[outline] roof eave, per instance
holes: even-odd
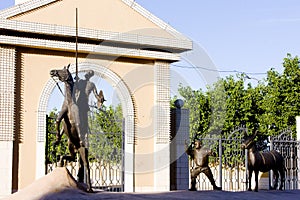
[[[108,31],[91,29],[83,28],[78,28],[78,37],[93,40],[106,42],[108,44],[118,45],[122,46],[126,45],[131,46],[138,46],[141,48],[156,49],[162,51],[166,51],[170,52],[179,53],[193,49],[192,48],[192,41],[188,40],[175,39],[151,36],[140,35],[136,34],[126,33],[112,32]],[[13,20],[0,19],[0,30],[5,30],[21,32],[25,33],[29,33],[55,36],[66,37],[76,37],[76,28],[74,27],[58,25],[29,22]]]

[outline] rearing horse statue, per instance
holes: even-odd
[[[65,87],[65,96],[63,104],[61,110],[58,115],[56,121],[56,143],[59,143],[61,136],[60,125],[63,119],[64,120],[63,127],[63,131],[68,137],[69,148],[71,156],[68,158],[71,160],[75,160],[75,150],[79,151],[80,163],[80,167],[78,173],[78,181],[83,183],[84,175],[84,170],[86,170],[87,182],[87,191],[92,192],[91,186],[90,175],[90,171],[88,157],[88,149],[84,146],[85,136],[82,132],[81,129],[79,110],[75,100],[74,81],[69,69],[70,64],[67,66],[60,70],[51,70],[50,75],[57,78],[64,83]],[[84,169],[83,169],[82,165],[84,165]]]
[[[248,191],[251,191],[251,181],[253,170],[255,173],[255,190],[257,193],[258,189],[258,177],[259,171],[264,172],[266,172],[272,170],[275,176],[275,181],[274,188],[271,189],[277,189],[278,185],[279,174],[280,172],[281,183],[279,189],[282,190],[285,178],[285,172],[284,159],[282,155],[276,151],[274,150],[269,151],[265,152],[258,151],[256,148],[256,144],[254,140],[258,134],[257,130],[253,135],[247,136],[245,134],[245,139],[241,146],[244,149],[248,149],[248,160],[249,182],[249,186]]]

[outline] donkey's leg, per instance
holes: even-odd
[[[258,192],[258,177],[259,171],[257,171],[259,170],[255,171],[255,192]]]
[[[281,181],[280,185],[279,190],[282,190],[284,186],[285,180],[285,174],[284,165],[283,167],[279,169]]]
[[[249,184],[248,191],[252,191],[251,184],[252,176],[253,170],[251,169],[248,170],[249,174],[248,173],[249,177],[249,180],[248,178],[249,183],[247,184]]]
[[[274,188],[272,189],[276,190],[278,186],[278,184],[279,174],[277,169],[274,169],[273,171],[275,178]]]
[[[87,191],[89,192],[93,192],[92,188],[91,187],[90,175],[90,171],[88,157],[88,152],[87,148],[83,147],[80,147],[78,150],[80,154],[80,156],[83,162],[85,171],[86,171],[87,181]]]

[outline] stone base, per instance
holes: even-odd
[[[2,200],[36,200],[40,199],[44,196],[55,193],[60,192],[66,189],[78,189],[85,190],[85,188],[76,181],[65,167],[61,167],[57,168],[52,172],[41,178],[37,180],[28,186],[17,192],[8,196]]]

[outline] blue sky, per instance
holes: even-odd
[[[213,62],[217,69],[221,71],[239,71],[248,73],[253,77],[257,79],[265,78],[265,74],[259,75],[259,73],[264,73],[273,68],[280,72],[282,71],[282,62],[287,53],[291,53],[293,56],[300,55],[300,1],[298,0],[236,0],[176,0],[135,0],[142,6],[192,40],[204,50]],[[189,69],[185,69],[185,79],[191,80],[190,84],[197,88],[204,86],[197,82],[198,78],[191,75],[195,74]],[[11,6],[14,1],[10,0],[0,0],[0,8]],[[220,73],[222,77],[233,73]]]
[[[225,1],[217,0],[137,0],[135,1],[191,39],[205,50],[216,66],[220,70],[234,70],[258,73],[265,72],[272,67],[280,71],[282,71],[281,62],[288,52],[295,56],[300,54],[300,0],[247,0],[243,1],[239,0],[227,0]],[[0,0],[0,8],[2,9],[14,4],[14,0]]]
[[[234,70],[259,73],[267,71],[272,67],[280,71],[282,70],[282,61],[286,54],[299,55],[300,51],[300,1],[296,0],[247,0],[243,1],[239,0],[228,0],[224,1],[218,0],[162,0],[135,0],[154,14],[170,24],[176,29],[204,48],[219,70]]]

